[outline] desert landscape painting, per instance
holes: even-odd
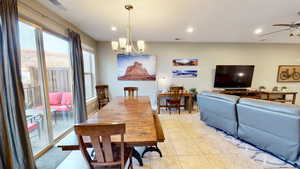
[[[173,59],[173,66],[198,66],[198,59]]]
[[[196,70],[173,70],[172,73],[173,78],[194,78],[198,76],[198,71]]]
[[[156,79],[156,57],[152,55],[142,54],[132,55],[120,54],[117,56],[118,62],[118,80],[125,80],[129,81],[130,80],[134,80],[138,81],[139,80],[143,81],[146,80],[155,81]]]

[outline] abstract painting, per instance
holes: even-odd
[[[300,65],[280,65],[278,69],[277,81],[280,82],[300,82]]]
[[[173,66],[198,66],[198,59],[173,59]]]
[[[134,54],[119,54],[118,56],[117,54],[118,66],[118,80],[133,81],[131,80],[140,81],[138,80],[145,81],[143,80],[155,81],[156,79],[156,57],[152,55],[142,54],[132,55]]]
[[[193,78],[197,77],[198,73],[198,71],[196,70],[173,70],[172,73],[173,78]]]

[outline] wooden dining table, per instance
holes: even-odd
[[[150,98],[146,96],[134,96],[126,97],[120,96],[114,98],[105,106],[100,110],[88,118],[88,119],[85,123],[126,123],[126,132],[124,136],[124,141],[127,147],[128,146],[134,147],[139,146],[152,147],[157,148],[157,142],[164,142],[165,138],[161,127],[159,119],[156,114],[154,114],[151,107]],[[61,148],[64,151],[68,151],[79,150],[79,144],[77,140],[76,134],[73,132],[67,136],[59,142],[57,143],[57,147]],[[142,159],[139,153],[135,149],[133,155],[140,163],[142,166]],[[116,143],[120,142],[120,137],[116,137],[112,136],[112,142]],[[88,137],[85,137],[84,140],[88,147],[92,146]]]

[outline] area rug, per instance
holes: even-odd
[[[46,153],[42,156],[36,160],[36,163],[37,169],[56,169],[56,167],[72,152],[70,151],[63,151],[60,149],[56,147],[54,147],[51,149]]]
[[[251,145],[233,137],[219,130],[215,129],[216,132],[221,135],[227,140],[239,149],[240,151],[253,160],[259,165],[266,169],[277,168],[296,168],[290,164],[274,156],[255,147]]]

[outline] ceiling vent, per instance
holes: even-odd
[[[63,10],[67,10],[66,9],[62,4],[63,3],[59,2],[59,0],[50,0],[48,1],[56,7]]]

